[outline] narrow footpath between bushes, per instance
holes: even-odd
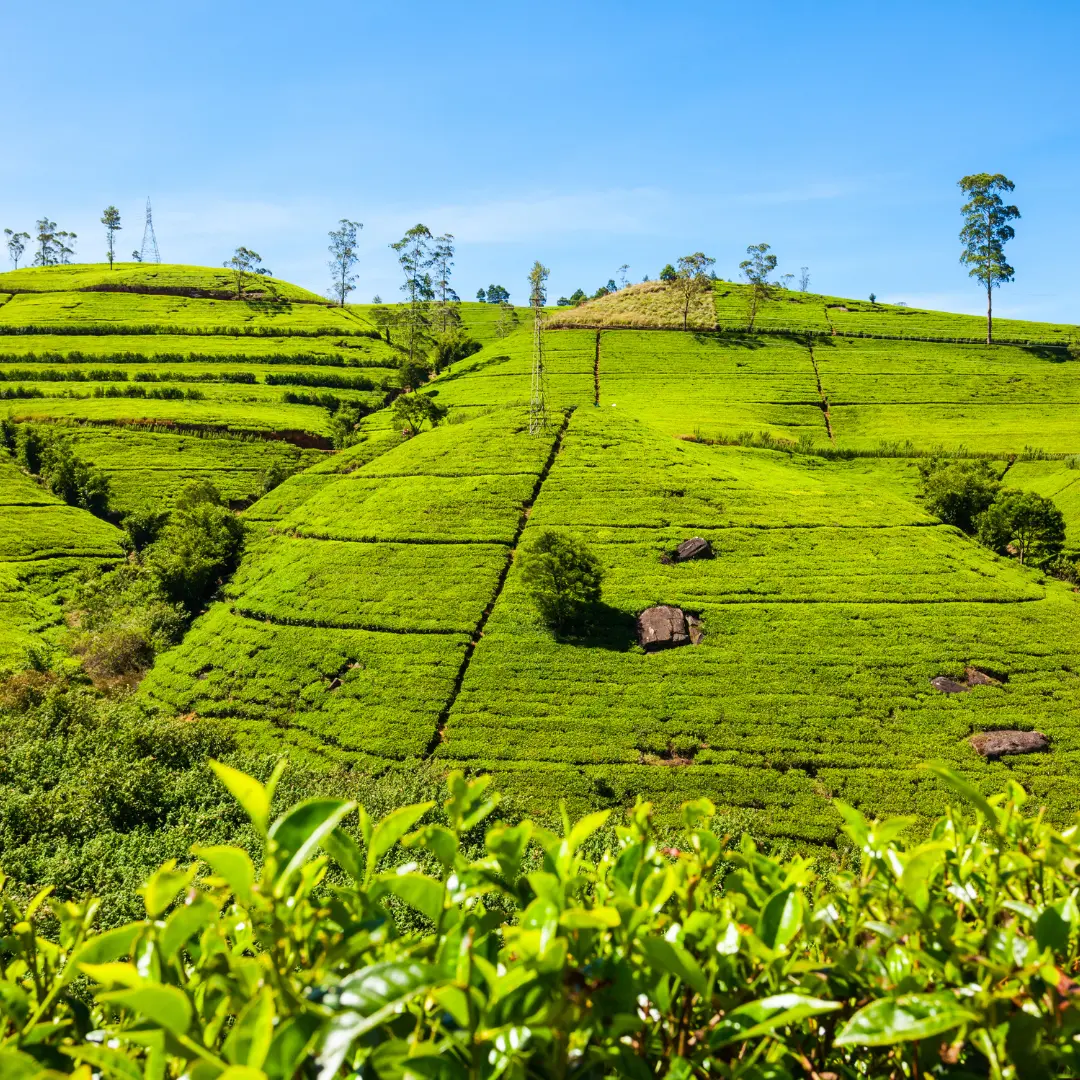
[[[561,424],[555,437],[548,457],[528,498],[523,502],[517,527],[507,552],[506,559],[495,586],[491,599],[481,615],[467,645],[449,696],[437,718],[435,730],[422,757],[429,759],[443,740],[447,721],[462,687],[477,645],[482,637],[486,624],[503,589],[531,511],[558,455],[574,409],[570,407],[565,413]]]

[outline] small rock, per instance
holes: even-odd
[[[681,562],[695,559],[712,558],[713,552],[710,543],[702,537],[695,537],[686,540],[679,544],[672,557],[675,562]]]
[[[977,752],[988,758],[995,758],[1008,754],[1022,754],[1048,751],[1049,742],[1045,735],[1036,731],[1006,730],[979,732],[970,738],[970,743]]]
[[[333,691],[337,689],[342,685],[342,681],[340,677],[335,677],[331,682],[328,687],[328,691]]]
[[[704,636],[702,621],[696,617],[688,615],[687,620],[689,636],[692,644],[699,645]]]
[[[954,694],[967,692],[970,688],[969,686],[944,676],[939,676],[930,680],[930,685],[935,689],[944,694]]]
[[[689,644],[691,640],[687,617],[681,608],[669,605],[657,605],[642,612],[637,619],[638,640],[640,645],[648,652]]]
[[[965,674],[966,680],[969,686],[980,685],[1000,685],[1000,680],[993,677],[986,672],[971,666],[965,667]]]

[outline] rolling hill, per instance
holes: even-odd
[[[379,336],[366,306],[338,307],[272,279],[262,295],[230,300],[224,272],[191,267],[120,268],[65,267],[0,274],[0,417],[65,425],[80,456],[110,475],[115,511],[167,506],[185,481],[211,478],[249,523],[241,567],[175,648],[161,654],[137,693],[161,710],[226,719],[251,749],[284,750],[314,768],[410,769],[419,761],[493,772],[501,788],[542,813],[563,797],[577,810],[652,800],[667,813],[685,798],[708,794],[737,826],[807,844],[831,843],[838,825],[834,796],[874,813],[936,814],[943,798],[917,768],[930,757],[953,763],[989,791],[1014,776],[1062,818],[1080,805],[1080,600],[1066,584],[993,553],[930,514],[921,501],[919,465],[935,452],[987,460],[1010,486],[1050,495],[1067,517],[1069,549],[1080,548],[1080,366],[1068,348],[1077,328],[999,321],[1000,345],[980,344],[977,318],[786,292],[764,308],[748,333],[739,286],[723,283],[697,297],[687,331],[662,288],[642,285],[548,317],[548,432],[528,435],[532,327],[529,318],[500,338],[491,305],[462,304],[463,325],[483,347],[422,389],[450,411],[445,424],[404,441],[383,406],[395,389],[400,352]],[[63,506],[0,456],[0,576],[10,583],[0,604],[0,665],[18,666],[35,640],[54,638],[70,572],[121,558],[119,529],[82,511]],[[514,552],[542,527],[585,540],[605,568],[602,617],[581,637],[559,638],[540,623],[521,580]],[[677,604],[703,621],[702,643],[648,655],[636,643],[634,617],[652,604]],[[987,762],[967,742],[979,729],[1038,728],[1052,741],[1047,753]],[[330,410],[320,394],[370,407],[360,443],[333,453]],[[662,557],[694,535],[710,540],[715,558],[673,565]],[[930,686],[938,675],[962,680],[968,667],[993,674],[994,681],[951,696]],[[273,462],[293,475],[264,495],[263,478]]]

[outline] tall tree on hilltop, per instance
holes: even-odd
[[[48,266],[53,265],[57,262],[56,243],[57,224],[44,216],[35,223],[36,232],[35,241],[37,248],[34,260],[34,265],[41,266]]]
[[[969,267],[969,276],[978,280],[987,291],[987,344],[992,344],[992,289],[1015,279],[1015,270],[1005,261],[1004,244],[1016,235],[1009,221],[1021,218],[1017,206],[1004,204],[1001,193],[1014,191],[1014,184],[1002,174],[983,174],[967,175],[957,183],[969,201],[962,206],[961,211],[965,223],[959,235],[964,247],[959,260]]]
[[[357,249],[357,234],[363,227],[362,223],[340,218],[338,229],[329,231],[330,244],[328,250],[333,258],[327,264],[333,275],[332,294],[338,301],[343,308],[348,294],[355,289],[356,276],[351,272],[358,259]]]
[[[271,271],[261,266],[262,259],[259,254],[248,248],[241,246],[236,249],[232,258],[224,262],[223,266],[232,272],[236,283],[237,293],[237,299],[241,299],[248,283],[257,275],[269,276]]]
[[[444,334],[453,329],[460,323],[460,314],[457,306],[461,299],[451,286],[449,281],[452,270],[455,251],[453,235],[448,233],[434,238],[432,252],[432,262],[434,274],[433,286],[435,290],[440,332]]]
[[[767,242],[746,247],[748,258],[739,264],[739,268],[749,287],[747,297],[748,331],[752,331],[760,306],[771,299],[773,286],[768,277],[775,269],[777,264],[777,256],[769,253],[770,246]]]
[[[400,241],[390,245],[396,253],[405,278],[400,290],[406,295],[407,303],[403,318],[409,362],[414,362],[429,336],[430,324],[430,305],[436,296],[430,272],[434,259],[432,247],[434,239],[430,229],[421,223],[408,230]]]
[[[107,242],[107,255],[111,271],[113,268],[115,253],[115,233],[121,230],[121,216],[116,206],[110,205],[104,211],[100,221],[105,227]]]
[[[682,329],[687,330],[689,307],[694,297],[699,293],[709,288],[710,280],[709,273],[716,260],[706,256],[701,251],[679,258],[675,270],[674,278],[669,281],[669,286],[679,299],[682,306]]]
[[[4,231],[9,257],[13,263],[15,269],[18,269],[19,260],[26,249],[27,242],[31,239],[29,234],[25,232],[16,232],[9,228],[5,228]]]

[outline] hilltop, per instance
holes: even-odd
[[[935,455],[986,461],[1008,486],[1052,496],[1068,521],[1067,550],[1080,548],[1080,366],[1068,350],[1077,328],[999,321],[999,337],[1022,344],[978,345],[983,323],[970,317],[789,292],[763,307],[748,332],[741,287],[722,282],[695,298],[686,334],[667,290],[650,283],[551,314],[546,342],[550,429],[539,438],[527,434],[533,327],[525,312],[507,333],[495,305],[461,304],[463,328],[481,347],[419,390],[449,411],[443,424],[405,440],[385,407],[399,389],[400,346],[379,332],[370,306],[339,307],[271,278],[262,295],[230,300],[225,272],[195,267],[21,270],[0,279],[0,417],[63,428],[79,456],[111,479],[111,520],[60,504],[2,456],[0,572],[11,585],[0,608],[0,664],[18,668],[35,642],[57,643],[72,573],[121,558],[124,515],[149,506],[167,509],[187,481],[210,478],[248,525],[240,566],[178,644],[160,653],[136,695],[161,713],[220,719],[252,751],[281,752],[317,772],[348,766],[372,773],[428,767],[492,771],[518,804],[546,814],[564,797],[576,810],[654,800],[666,815],[684,798],[708,794],[733,824],[803,844],[833,843],[839,820],[830,800],[841,797],[870,813],[935,814],[942,798],[917,769],[928,757],[949,761],[989,791],[1015,776],[1061,817],[1079,804],[1074,764],[1080,754],[1080,606],[1069,585],[989,550],[927,511],[919,468]],[[572,535],[591,547],[605,569],[602,618],[580,637],[559,637],[542,625],[524,590],[516,553],[541,528]],[[635,642],[634,616],[653,603],[677,604],[703,621],[702,643],[647,656]],[[1051,739],[1050,753],[997,761],[979,758],[967,740],[975,730],[1036,727]],[[692,535],[710,540],[715,558],[673,566],[662,557]],[[948,697],[930,686],[938,675],[963,680],[968,667],[993,674],[993,682]],[[346,447],[335,450],[335,419],[348,406],[361,418]]]

